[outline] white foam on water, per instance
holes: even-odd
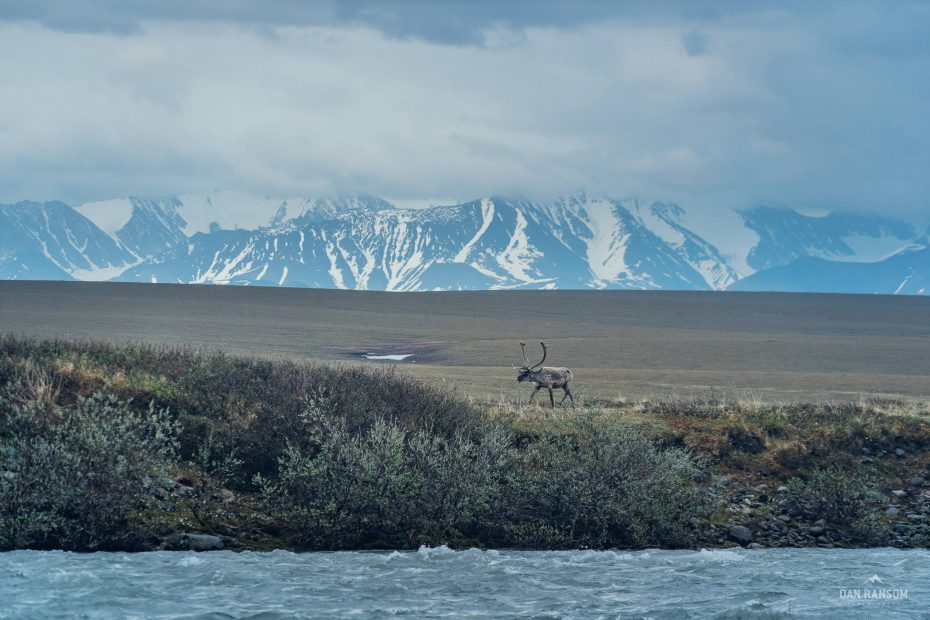
[[[418,550],[418,554],[425,559],[432,559],[433,557],[447,555],[455,555],[456,551],[452,550],[446,545],[441,545],[437,547],[430,547],[425,545],[421,545]]]
[[[727,549],[710,549],[702,548],[696,553],[703,559],[721,562],[743,562],[747,560],[747,555],[738,551]]]
[[[179,561],[179,566],[186,567],[194,566],[204,564],[205,562],[204,560],[198,557],[194,556],[186,556]]]
[[[415,354],[397,354],[381,355],[377,355],[366,353],[365,358],[369,360],[380,360],[399,361],[403,361],[408,358],[413,356]]]

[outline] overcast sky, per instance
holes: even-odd
[[[72,203],[129,195],[152,195],[229,188],[280,196],[359,191],[410,201],[463,200],[494,193],[546,196],[576,191],[676,201],[685,206],[728,209],[764,204],[816,209],[869,210],[923,219],[930,216],[930,2],[668,2],[664,3],[564,2],[322,2],[222,0],[131,1],[7,0],[0,2],[0,201],[61,199]]]

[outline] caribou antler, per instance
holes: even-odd
[[[531,365],[529,361],[525,350],[526,342],[521,341],[520,343],[521,349],[525,364],[522,368],[529,370],[534,369],[542,365],[546,359],[548,351],[548,344],[543,341],[539,341],[543,349],[543,357],[538,363]],[[512,368],[516,370],[518,367],[512,365]]]
[[[518,344],[520,344],[522,353],[525,363],[524,369],[525,368],[530,368],[529,360],[528,360],[525,349],[526,343],[527,342],[522,341]],[[518,367],[514,367],[515,369]]]
[[[548,348],[548,344],[543,341],[540,341],[540,345],[542,346],[543,350],[543,356],[542,360],[530,368],[535,368],[542,365],[545,361],[547,356]]]

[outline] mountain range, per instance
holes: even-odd
[[[930,237],[918,234],[911,224],[888,217],[837,212],[816,217],[786,208],[755,207],[734,213],[739,225],[716,231],[698,216],[675,204],[635,199],[622,200],[581,194],[542,202],[496,195],[454,205],[408,210],[371,195],[286,199],[253,196],[231,191],[147,198],[134,197],[70,206],[61,202],[0,204],[0,279],[95,280],[341,288],[398,291],[433,290],[577,288],[711,290],[768,290],[917,294],[930,290]]]

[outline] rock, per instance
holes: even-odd
[[[814,522],[815,527],[816,526],[820,526],[822,527],[826,525],[826,521],[823,519],[819,519]]]
[[[224,488],[213,494],[212,498],[214,499],[221,500],[225,504],[230,504],[235,503],[236,499],[234,492],[228,489]]]
[[[791,521],[791,517],[788,515],[783,515],[785,514],[777,516],[779,517],[777,518],[783,522],[787,523]]]
[[[874,460],[872,457],[866,456],[861,459],[861,462],[866,464],[869,463],[873,462]]]
[[[821,535],[824,531],[824,527],[815,525],[808,530],[809,534],[814,535],[812,536],[817,536]]]
[[[873,490],[869,490],[864,495],[866,499],[872,501],[877,502],[882,501],[885,499],[882,494]]]
[[[164,548],[172,550],[182,550],[201,551],[220,550],[224,548],[224,543],[220,537],[208,534],[196,533],[176,533],[167,537],[164,542]]]
[[[909,481],[909,485],[917,487],[922,486],[925,482],[924,478],[918,476],[914,476],[916,477],[912,477]]]
[[[915,521],[921,521],[925,519],[924,515],[919,514],[915,513],[909,513],[906,515],[908,519]]]
[[[782,493],[784,493],[788,491],[788,487],[786,485],[782,485],[777,488],[777,492]]]
[[[896,497],[903,497],[907,495],[907,491],[899,489],[896,489],[892,491],[892,495]]]
[[[894,506],[891,506],[885,510],[885,515],[890,516],[897,516],[900,512],[898,508]]]
[[[8,470],[4,470],[0,475],[3,479],[10,480],[10,481],[15,480],[17,476],[16,472],[15,472]]]
[[[691,472],[691,477],[694,482],[700,482],[704,480],[705,476],[704,472],[697,468],[693,468]]]
[[[164,512],[173,512],[177,511],[177,505],[171,502],[166,502],[163,506],[163,508],[162,508]]]
[[[897,448],[893,451],[897,457],[902,457],[905,455],[905,451],[901,448]]]
[[[752,542],[752,531],[747,527],[739,525],[731,525],[728,529],[728,534],[731,539],[742,544],[746,544]]]
[[[759,543],[754,542],[747,544],[747,548],[752,549],[763,549],[766,547],[765,546]]]
[[[182,497],[192,497],[197,493],[193,487],[182,484],[177,487],[176,494]]]

